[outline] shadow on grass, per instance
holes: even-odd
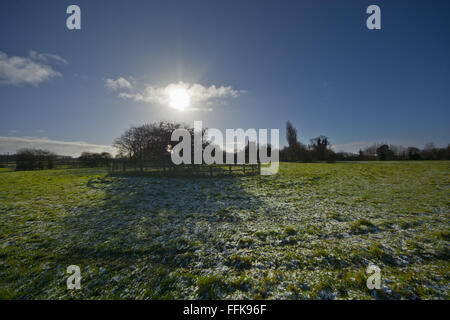
[[[62,220],[65,247],[63,251],[55,256],[57,265],[78,265],[82,267],[106,269],[110,277],[114,274],[124,272],[128,275],[134,268],[152,270],[163,268],[169,272],[176,270],[198,274],[205,268],[214,267],[215,264],[222,263],[229,245],[221,236],[224,231],[229,235],[240,224],[245,222],[245,214],[239,214],[248,210],[257,211],[262,204],[261,200],[246,191],[241,184],[243,177],[148,177],[144,175],[130,175],[111,175],[101,178],[90,179],[87,185],[92,192],[102,194],[95,205],[72,208],[72,213]],[[150,277],[146,281],[158,281]]]

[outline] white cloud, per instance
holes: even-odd
[[[48,150],[60,155],[79,156],[83,151],[94,152],[109,152],[115,155],[116,149],[111,146],[105,145],[90,144],[90,143],[74,141],[64,141],[52,140],[47,138],[33,137],[18,137],[0,136],[0,154],[10,153],[14,153],[18,150],[24,148],[35,148]]]
[[[49,63],[55,62],[67,64],[67,61],[57,55],[47,54],[40,54],[34,51],[30,51],[29,57],[9,56],[7,54],[0,51],[0,83],[14,85],[30,84],[36,86],[43,82],[47,81],[52,78],[61,76],[61,73],[55,71]]]
[[[39,53],[35,52],[37,51],[31,50],[29,52],[29,57],[33,60],[51,63],[53,62],[61,64],[68,64],[67,60],[66,60],[59,56],[54,54],[44,53]]]
[[[365,142],[361,141],[363,142],[353,142],[341,144],[332,145],[331,148],[336,152],[341,152],[358,153],[359,150],[370,146],[374,143],[369,142]]]
[[[192,84],[181,82],[175,83],[171,83],[165,86],[159,86],[145,85],[140,88],[137,88],[133,86],[125,79],[121,77],[117,79],[106,79],[106,86],[111,89],[118,92],[118,96],[121,98],[161,105],[169,106],[169,93],[173,90],[179,88],[186,90],[190,98],[191,106],[187,109],[192,111],[196,110],[211,111],[214,104],[224,104],[226,100],[236,98],[246,91],[241,90],[237,90],[229,86],[220,86],[212,85],[207,87],[197,83]]]
[[[122,89],[132,89],[133,86],[132,85],[128,80],[122,77],[118,77],[120,78],[114,79],[110,78],[106,79],[106,84],[105,82],[106,87],[114,91],[116,91]]]

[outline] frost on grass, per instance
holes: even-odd
[[[100,170],[58,170],[34,172],[0,172],[0,298],[44,299],[91,298],[160,299],[266,299],[348,299],[449,298],[449,201],[449,164],[445,162],[415,162],[403,163],[387,162],[382,163],[308,164],[282,164],[280,174],[270,177],[171,178],[165,177],[109,176]],[[81,266],[82,290],[67,291],[65,268],[72,264]],[[365,271],[370,262],[381,268],[382,289],[373,291],[367,289]]]

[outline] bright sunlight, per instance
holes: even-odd
[[[181,111],[185,110],[190,104],[190,95],[188,91],[183,87],[172,88],[168,93],[169,99],[169,105],[173,108],[177,109]]]

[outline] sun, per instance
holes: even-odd
[[[190,106],[190,95],[188,91],[185,88],[181,87],[171,89],[168,93],[169,101],[170,108],[171,107],[181,111],[185,110],[186,108]]]

